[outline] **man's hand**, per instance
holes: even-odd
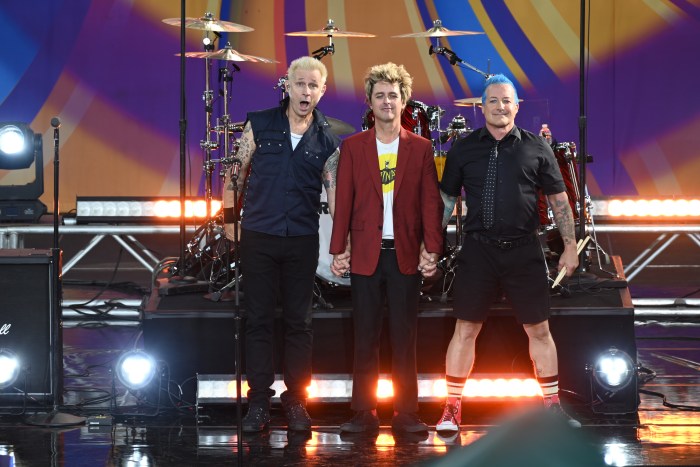
[[[558,270],[560,271],[566,266],[566,277],[570,277],[574,273],[577,268],[579,264],[579,260],[578,255],[576,251],[576,245],[566,245],[564,250],[560,257],[558,265]]]
[[[339,277],[350,271],[350,260],[351,256],[350,249],[348,246],[344,252],[339,254],[333,255],[333,260],[330,268],[332,273]]]
[[[422,242],[420,250],[418,270],[425,277],[431,277],[436,274],[437,268],[438,254],[428,252],[425,248]]]

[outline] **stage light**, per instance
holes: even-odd
[[[117,377],[122,384],[129,389],[136,390],[144,388],[150,384],[156,375],[157,367],[157,363],[151,356],[139,350],[125,352],[119,359],[116,366],[116,371]]]
[[[44,191],[43,174],[43,147],[41,135],[35,134],[27,124],[18,122],[1,122],[0,127],[0,169],[19,172],[34,165],[34,174],[13,173],[12,180],[28,181],[24,184],[18,184],[12,183],[0,186],[0,222],[15,222],[19,221],[36,222],[46,211],[46,206],[38,200]]]
[[[638,221],[646,220],[651,222],[668,221],[694,221],[700,219],[700,199],[694,198],[653,198],[649,199],[639,198],[608,198],[592,200],[592,207],[591,211],[594,217],[614,221]]]
[[[587,365],[586,369],[590,375],[591,393],[591,406],[594,413],[615,414],[635,413],[639,402],[637,391],[637,366],[634,360],[626,353],[614,347],[610,348],[600,354],[592,365]]]
[[[180,199],[173,197],[77,197],[76,206],[76,222],[80,224],[101,223],[177,223],[180,218]],[[211,217],[207,212],[207,205],[205,199],[186,199],[185,204],[185,218],[199,222]],[[221,200],[211,200],[211,214],[214,215],[220,211],[222,204]]]
[[[21,368],[21,365],[18,357],[12,351],[2,348],[4,349],[0,349],[0,389],[3,389],[13,385],[19,376]]]
[[[539,385],[534,378],[490,378],[468,379],[462,396],[472,401],[523,400],[541,397],[542,393]],[[307,390],[309,401],[322,402],[347,402],[351,400],[352,392],[352,376],[344,374],[315,374]],[[216,375],[198,374],[197,379],[197,404],[226,404],[235,402],[236,396],[235,375]],[[439,375],[420,374],[418,378],[418,396],[420,402],[443,401],[447,394],[445,379]],[[388,376],[382,375],[378,382],[376,395],[379,400],[387,400],[393,398],[394,393],[392,381]],[[280,402],[279,395],[286,390],[282,377],[277,375],[272,387],[276,394],[272,399],[275,402]],[[246,399],[248,385],[244,377],[242,381],[242,399]]]
[[[617,391],[627,386],[636,375],[635,365],[631,358],[625,353],[613,347],[612,347],[599,356],[593,369],[593,376],[597,383],[609,391]]]

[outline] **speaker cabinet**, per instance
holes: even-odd
[[[0,390],[0,405],[6,404],[8,400],[23,398],[25,391],[28,397],[28,406],[34,406],[35,402],[49,404],[54,402],[53,388],[58,387],[52,384],[61,374],[62,342],[58,329],[60,308],[56,297],[60,296],[56,291],[56,268],[60,268],[60,256],[56,261],[50,250],[24,249],[0,250],[0,348],[8,349],[17,355],[21,362],[22,371],[14,385]],[[56,356],[52,351],[52,342],[56,342]]]

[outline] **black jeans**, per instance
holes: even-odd
[[[242,289],[244,293],[244,308],[246,312],[245,337],[246,375],[249,386],[248,399],[251,405],[260,405],[268,407],[274,392],[271,387],[274,381],[274,347],[275,311],[278,299],[278,291],[281,297],[284,334],[283,365],[283,376],[287,389],[281,396],[283,403],[307,400],[306,389],[311,380],[312,343],[311,306],[315,273],[318,263],[319,235],[283,237],[245,230],[241,234],[241,251]]]
[[[418,391],[416,353],[417,320],[420,286],[420,274],[405,275],[399,272],[395,249],[383,249],[380,254],[379,263],[375,272],[370,276],[351,274],[352,301],[353,305],[354,353],[353,386],[351,408],[356,411],[376,409],[377,403],[376,390],[380,367],[380,338],[383,320],[384,298],[386,296],[389,314],[389,331],[392,355],[392,379],[394,391],[394,410],[401,412],[416,412],[418,408]]]

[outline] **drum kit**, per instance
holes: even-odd
[[[204,32],[204,51],[185,52],[185,57],[205,60],[205,88],[203,95],[206,137],[200,144],[204,152],[203,172],[205,176],[205,199],[207,203],[207,212],[211,213],[213,178],[215,171],[221,180],[233,165],[238,147],[237,135],[243,131],[244,122],[233,122],[229,114],[230,88],[234,72],[241,71],[236,62],[272,64],[275,60],[239,52],[228,43],[217,51],[213,45],[221,32],[251,32],[252,28],[240,24],[216,19],[210,12],[199,18],[184,18],[185,28]],[[226,299],[228,290],[232,287],[235,264],[234,245],[224,234],[223,212],[212,213],[207,221],[199,227],[186,245],[182,262],[171,268],[171,274],[192,277],[208,284],[209,296],[214,300]],[[441,180],[447,151],[442,146],[468,136],[472,131],[469,119],[458,113],[444,128],[441,120],[446,111],[439,106],[431,106],[417,100],[410,100],[403,111],[401,121],[402,127],[432,141],[438,176]],[[336,277],[329,271],[332,257],[328,252],[332,222],[326,210],[322,209],[319,230],[320,245],[319,262],[316,274],[318,280],[316,296],[322,300],[319,286],[349,287],[349,277]],[[428,38],[436,40],[429,48],[429,54],[444,55],[453,65],[460,64],[487,77],[491,76],[461,60],[454,52],[440,45],[440,38],[483,34],[483,32],[450,30],[442,26],[441,20],[435,20],[432,27],[425,31],[394,36],[394,38]],[[576,166],[576,148],[574,143],[563,143],[555,146],[555,154],[565,180],[573,211],[577,217],[579,195]],[[323,29],[285,33],[289,36],[312,37],[326,37],[329,43],[310,53],[319,60],[335,53],[334,37],[353,38],[373,38],[374,34],[344,31],[338,28],[330,18]],[[457,245],[449,247],[439,263],[443,278],[443,298],[451,287],[456,257],[460,247],[461,230],[457,229]],[[212,61],[222,62],[218,75],[222,88],[218,93],[223,99],[223,114],[213,122],[214,91],[210,86]],[[547,206],[543,195],[539,200],[540,220],[543,232],[550,232],[554,226],[551,210]],[[340,136],[355,133],[355,127],[338,119],[327,117],[332,132]],[[453,105],[472,107],[474,113],[481,102],[480,96],[455,100]],[[362,117],[362,130],[374,127],[374,116],[370,108]],[[279,78],[275,89],[280,89],[284,99],[287,77]],[[163,19],[164,24],[181,27],[181,18]],[[457,202],[457,218],[461,219],[461,202]],[[324,190],[320,202],[326,202]],[[219,158],[213,157],[217,151]]]

